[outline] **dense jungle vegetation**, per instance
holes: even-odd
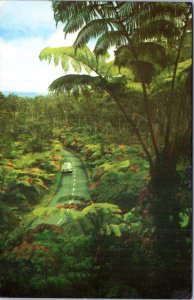
[[[41,51],[40,58],[56,65],[61,64],[65,73],[73,69],[72,73],[56,79],[49,87],[50,95],[31,98],[19,97],[13,94],[6,96],[0,93],[0,126],[1,130],[0,175],[0,222],[1,226],[0,287],[1,296],[24,297],[155,298],[173,299],[191,297],[192,211],[192,149],[191,142],[192,62],[191,58],[192,44],[192,6],[188,3],[152,3],[89,1],[52,1],[55,21],[64,23],[64,34],[79,32],[73,46],[56,48],[46,48]],[[89,184],[90,199],[74,199],[73,204],[67,206],[68,199],[64,197],[62,205],[58,205],[61,216],[66,216],[66,224],[48,224],[44,221],[35,227],[31,226],[33,220],[45,212],[42,208],[47,207],[59,184],[64,148],[74,153],[82,160],[87,172]],[[94,52],[86,45],[91,39],[95,39]],[[109,56],[108,49],[115,46],[114,59]]]

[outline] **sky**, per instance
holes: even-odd
[[[17,1],[19,0],[12,1],[8,0],[4,1],[0,0],[0,91],[19,92],[33,92],[43,94],[48,93],[48,87],[54,79],[55,79],[65,74],[60,66],[56,67],[52,64],[49,65],[48,62],[39,60],[39,54],[41,50],[47,47],[70,46],[72,45],[77,35],[73,34],[68,35],[64,40],[64,36],[62,24],[57,27],[54,20],[51,2],[46,0],[42,1]]]

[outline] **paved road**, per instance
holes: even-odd
[[[47,211],[51,210],[62,204],[67,203],[75,202],[76,197],[81,197],[87,200],[89,199],[89,194],[88,181],[86,173],[82,163],[79,158],[78,158],[70,152],[65,150],[64,153],[64,161],[72,162],[73,169],[73,173],[61,173],[60,183],[59,184],[58,189],[56,193],[52,198],[50,202],[47,207]],[[64,223],[65,219],[61,213],[60,209],[56,209],[51,213],[44,214],[39,217],[33,222],[31,226],[35,228],[38,224],[45,223],[50,224],[61,225]]]

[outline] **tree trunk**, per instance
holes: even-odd
[[[154,217],[156,229],[155,235],[156,239],[156,247],[158,251],[162,251],[168,246],[166,241],[174,237],[179,227],[179,218],[180,206],[178,201],[176,201],[176,195],[180,183],[180,179],[178,174],[176,171],[176,163],[177,163],[175,154],[171,156],[167,155],[163,152],[155,161],[154,165],[151,171],[151,176],[150,189],[152,197],[152,212]],[[161,245],[158,249],[158,242]]]
[[[188,295],[191,284],[191,247],[187,244],[186,240],[188,237],[191,241],[192,235],[188,227],[186,230],[180,226],[180,220],[179,213],[181,212],[182,204],[178,195],[181,184],[180,181],[180,177],[176,169],[176,156],[174,155],[168,156],[163,153],[155,162],[151,174],[150,188],[151,196],[151,212],[153,216],[155,228],[153,239],[154,254],[156,263],[155,270],[155,282],[152,284],[157,286],[161,293],[159,297],[166,298],[173,298],[173,293],[180,289],[181,291],[188,289]]]

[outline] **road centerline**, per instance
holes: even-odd
[[[57,224],[61,224],[60,223],[63,219],[62,217],[58,222]]]

